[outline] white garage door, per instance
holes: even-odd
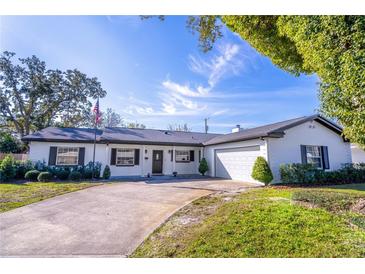
[[[215,150],[215,177],[225,178],[250,182],[254,181],[251,176],[253,166],[256,159],[260,154],[260,146],[249,146],[251,147],[246,147],[227,149],[219,149]]]

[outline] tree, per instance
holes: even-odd
[[[359,16],[218,16],[195,16],[193,20],[188,18],[188,26],[193,25],[192,29],[199,32],[199,42],[204,51],[211,49],[213,44],[222,34],[218,31],[221,22],[234,32],[238,34],[259,52],[270,58],[275,65],[297,76],[303,73],[307,74],[316,73],[320,79],[319,94],[321,102],[321,112],[337,121],[344,126],[344,135],[352,141],[365,146],[365,45],[365,16]],[[189,20],[195,23],[190,25]]]
[[[18,153],[22,151],[22,146],[20,142],[8,132],[1,132],[0,135],[0,152],[3,153]]]
[[[8,155],[1,161],[0,166],[0,181],[6,181],[14,179],[14,178],[16,174],[14,163],[15,162],[13,157],[9,155]]]
[[[106,112],[102,112],[102,127],[114,127],[123,126],[123,120],[120,115],[121,114],[116,113],[113,109],[109,108],[107,108]]]
[[[267,185],[273,180],[273,176],[270,168],[266,160],[262,156],[258,156],[260,157],[257,157],[253,167],[252,174],[252,178],[263,183],[265,183],[265,185]]]
[[[207,171],[209,170],[208,165],[208,164],[205,158],[202,158],[199,164],[199,169],[198,167],[199,173],[200,173],[204,176]]]
[[[325,115],[338,121],[344,128],[344,134],[346,138],[365,147],[365,45],[365,16],[349,16],[344,16],[189,16],[186,24],[192,31],[199,33],[199,44],[203,51],[211,50],[215,41],[222,36],[221,28],[223,23],[232,31],[238,34],[260,53],[270,58],[276,66],[297,76],[303,73],[308,74],[316,73],[320,79],[319,94],[321,105],[321,112]]]
[[[102,174],[103,179],[109,180],[107,179],[109,179],[111,175],[111,171],[109,165],[106,165],[103,171],[103,176]]]
[[[187,123],[183,124],[171,124],[168,126],[168,130],[174,131],[191,132],[191,128],[189,127],[188,127]]]
[[[147,127],[143,124],[137,122],[137,121],[135,122],[128,122],[125,126],[128,128],[145,129]]]
[[[9,126],[13,127],[21,137],[28,134],[33,131],[41,129],[61,122],[66,126],[74,126],[81,122],[84,117],[90,110],[92,106],[90,99],[94,99],[106,96],[106,91],[102,88],[100,83],[95,77],[91,78],[76,69],[63,71],[47,69],[45,62],[41,61],[35,56],[23,59],[19,58],[19,64],[12,63],[12,59],[16,54],[5,51],[0,58],[0,114],[2,118]]]

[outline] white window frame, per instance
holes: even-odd
[[[116,153],[116,165],[119,166],[134,166],[135,164],[135,149],[125,148],[117,148]],[[123,159],[117,159],[119,158],[129,158],[129,160],[124,159],[124,161],[123,163]],[[130,155],[126,154],[128,153],[132,154]]]
[[[56,164],[56,165],[65,166],[73,166],[78,165],[79,159],[79,147],[57,147]],[[59,157],[77,157],[74,159],[76,159],[75,163],[63,163],[66,161],[61,162],[59,159]],[[76,155],[60,155],[60,150],[73,150],[73,153],[76,153]],[[64,153],[70,153],[70,151],[66,152],[61,152]]]
[[[315,162],[309,160],[312,159],[319,159],[320,166],[316,166],[316,168],[321,169],[323,169],[324,166],[323,159],[322,151],[321,146],[310,145],[306,145],[306,153],[307,163],[310,164],[314,164]],[[311,148],[318,149],[319,154],[318,156],[314,156],[310,154],[309,155],[308,149]]]
[[[175,161],[178,162],[190,162],[190,151],[188,150],[176,150],[175,153]]]

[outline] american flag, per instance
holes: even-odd
[[[99,107],[99,99],[98,99],[93,109],[93,111],[95,114],[95,123],[98,124],[101,122],[101,113]]]

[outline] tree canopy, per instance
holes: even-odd
[[[175,131],[187,132],[191,132],[193,130],[187,125],[189,124],[186,123],[182,124],[171,124],[168,126],[168,130]]]
[[[195,16],[194,19],[188,19],[188,26],[192,25],[190,21],[194,22],[192,29],[199,32],[199,42],[204,51],[211,49],[212,45],[222,34],[219,30],[221,23],[225,24],[230,30],[238,34],[260,53],[268,57],[276,66],[297,76],[303,73],[308,74],[316,73],[320,79],[319,96],[321,103],[321,112],[327,116],[337,120],[344,128],[344,135],[353,142],[358,143],[365,147],[365,16],[220,16]]]
[[[33,131],[37,130],[60,123],[64,126],[72,126],[76,125],[82,121],[87,113],[89,113],[92,106],[90,99],[94,99],[105,96],[106,92],[101,86],[100,82],[94,77],[90,78],[85,74],[76,69],[63,71],[59,70],[51,70],[46,68],[46,64],[35,56],[27,58],[20,58],[18,63],[13,62],[14,53],[5,51],[0,57],[0,112],[2,123],[6,123],[7,126],[13,128],[21,137],[28,134]]]
[[[120,114],[116,112],[112,109],[110,108],[106,108],[108,109],[104,112],[102,112],[102,127],[116,127],[123,126],[124,124]]]
[[[123,124],[123,127],[132,128],[141,129],[145,129],[146,127],[145,125],[136,121],[137,122],[128,122],[125,124]]]
[[[1,131],[0,134],[0,152],[3,153],[19,153],[23,151],[25,149],[24,148],[20,142],[13,136],[9,133],[4,131]]]

